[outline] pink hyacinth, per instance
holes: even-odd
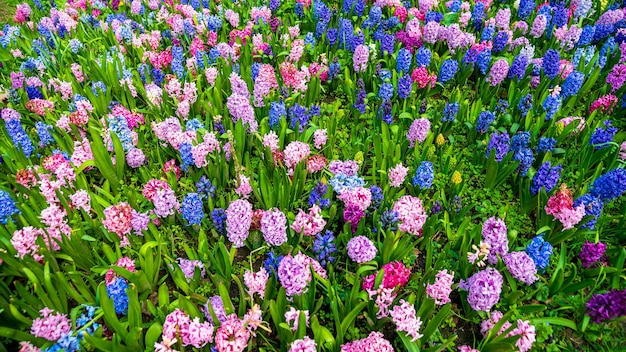
[[[436,275],[436,280],[434,284],[428,284],[426,287],[426,295],[431,298],[435,299],[435,303],[438,305],[446,304],[450,302],[449,296],[452,290],[454,271],[450,275],[447,270],[440,270]]]
[[[295,295],[300,295],[306,292],[309,284],[312,280],[311,267],[317,272],[326,276],[324,269],[320,267],[318,262],[307,256],[304,254],[300,253],[294,256],[288,255],[282,259],[278,267],[278,277],[281,285],[285,287],[287,296],[291,297]]]
[[[326,144],[327,140],[327,130],[325,129],[319,129],[314,132],[314,146],[316,149],[320,149]]]
[[[19,343],[20,347],[19,352],[40,352],[40,348],[33,345],[29,342],[27,342],[23,341]]]
[[[394,205],[394,211],[398,213],[399,225],[399,230],[415,235],[421,235],[421,230],[426,220],[427,216],[423,207],[421,199],[409,195],[405,195],[398,199]]]
[[[314,173],[323,170],[327,163],[327,159],[321,155],[314,155],[308,159],[307,166],[307,172],[312,173]]]
[[[384,338],[383,334],[379,332],[371,332],[366,338],[347,343],[341,346],[341,352],[393,352],[394,350],[390,342]]]
[[[309,208],[309,213],[305,213],[301,208],[299,211],[294,221],[291,226],[291,229],[297,233],[302,233],[306,236],[315,236],[321,232],[326,224],[326,222],[323,218],[321,214],[321,209],[316,204]]]
[[[294,340],[288,352],[316,352],[317,350],[317,346],[315,342],[315,341],[307,336],[306,336],[302,339]]]
[[[399,187],[404,181],[407,175],[409,168],[402,165],[402,163],[399,163],[393,168],[389,170],[388,174],[390,182],[390,186],[393,187]]]
[[[308,327],[309,325],[309,311],[307,310],[301,311],[294,308],[295,307],[290,307],[290,310],[286,312],[285,313],[284,315],[286,323],[290,326],[292,331],[297,331],[299,326],[299,321],[300,313],[304,313],[306,326]]]
[[[618,100],[616,96],[611,94],[609,94],[601,97],[594,101],[591,105],[589,109],[590,114],[596,110],[600,109],[602,113],[611,114],[613,109],[616,104]]]
[[[544,208],[547,214],[555,217],[555,219],[559,220],[563,226],[563,230],[567,230],[572,228],[581,221],[585,214],[585,208],[583,203],[577,207],[573,207],[573,200],[571,190],[568,190],[564,183],[557,192],[549,198],[547,206]]]
[[[118,259],[114,266],[126,269],[127,270],[132,273],[136,271],[135,268],[135,261],[125,256]],[[115,270],[109,269],[106,274],[105,277],[105,283],[108,285],[113,282],[116,276]]]
[[[438,77],[434,74],[429,74],[427,68],[423,67],[416,67],[411,74],[412,79],[416,84],[419,89],[423,89],[427,87],[433,88],[435,85]]]
[[[491,217],[484,222],[482,231],[482,235],[484,242],[490,245],[490,252],[488,258],[489,264],[496,264],[498,261],[498,254],[502,256],[508,253],[508,246],[507,229],[506,225],[502,219]]]
[[[27,255],[31,255],[37,262],[43,259],[42,255],[38,254],[39,248],[36,242],[39,236],[45,236],[43,230],[34,228],[30,226],[28,226],[14,232],[11,239],[11,243],[17,252],[17,257],[22,258],[22,259]]]
[[[248,177],[240,173],[239,178],[239,185],[236,190],[235,190],[237,194],[245,199],[247,199],[249,195],[253,190]]]
[[[372,197],[371,192],[369,188],[359,187],[343,191],[338,197],[338,199],[342,200],[346,206],[354,206],[363,211],[370,207]]]
[[[509,335],[515,336],[519,336],[519,338],[516,342],[516,346],[517,346],[520,352],[527,352],[532,348],[532,344],[536,341],[535,327],[528,322],[530,321],[524,321],[519,318],[517,322],[517,326]]]
[[[40,309],[41,316],[33,321],[30,331],[32,335],[46,339],[50,341],[56,341],[70,332],[72,326],[71,321],[65,314],[58,313],[52,314],[52,310],[48,308]]]
[[[284,150],[284,161],[286,166],[291,169],[295,168],[297,164],[305,159],[310,153],[310,146],[306,143],[298,141],[294,141],[287,145],[287,146]]]
[[[278,135],[273,131],[269,132],[263,136],[263,146],[269,148],[272,153],[279,149],[279,139]]]
[[[355,72],[363,72],[366,70],[369,57],[369,48],[365,45],[362,44],[357,46],[354,52],[353,57],[353,66]]]
[[[248,290],[248,294],[253,298],[254,294],[257,293],[259,294],[260,298],[263,298],[265,294],[265,290],[269,276],[264,267],[262,267],[259,271],[255,273],[250,271],[245,271],[244,276],[244,282]]]
[[[407,336],[412,337],[411,341],[413,342],[422,337],[423,335],[419,333],[422,324],[421,317],[416,317],[416,313],[414,305],[404,300],[400,300],[400,305],[394,306],[390,313],[393,321],[396,326],[397,330],[405,332]]]

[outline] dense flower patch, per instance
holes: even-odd
[[[314,352],[565,350],[623,347],[626,310],[626,199],[626,133],[620,132],[626,125],[626,8],[621,0],[491,1],[310,0],[222,1],[212,0],[48,1],[18,4],[14,19],[0,30],[0,82],[6,98],[0,113],[0,347],[24,351],[181,351],[185,350]]]

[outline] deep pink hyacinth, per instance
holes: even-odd
[[[227,318],[219,327],[215,335],[215,347],[220,352],[243,352],[247,347],[250,336],[251,335],[249,331],[245,326],[243,321],[238,318],[235,314],[231,314]]]
[[[119,236],[122,237],[127,234],[129,234],[132,229],[131,218],[131,211],[132,209],[128,203],[123,202],[109,207],[104,210],[105,219],[102,220],[102,223],[107,230],[107,231],[115,233]]]

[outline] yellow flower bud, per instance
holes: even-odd
[[[430,158],[434,156],[435,154],[436,149],[434,145],[431,145],[428,150],[427,156]]]
[[[560,122],[556,124],[556,135],[558,136],[563,132],[564,128],[564,123]]]
[[[456,185],[460,184],[462,182],[462,178],[460,173],[457,171],[455,171],[452,176],[451,179],[452,183],[454,183]]]
[[[354,158],[354,161],[360,166],[361,166],[364,160],[363,152],[362,151],[358,151],[360,152],[357,152]]]
[[[436,144],[440,147],[445,143],[445,139],[443,135],[440,132],[436,138]]]

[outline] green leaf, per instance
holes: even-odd
[[[546,324],[550,324],[562,326],[567,327],[575,331],[577,331],[577,326],[575,322],[569,319],[556,317],[541,317],[543,318],[539,318],[531,319],[531,324],[535,325]]]

